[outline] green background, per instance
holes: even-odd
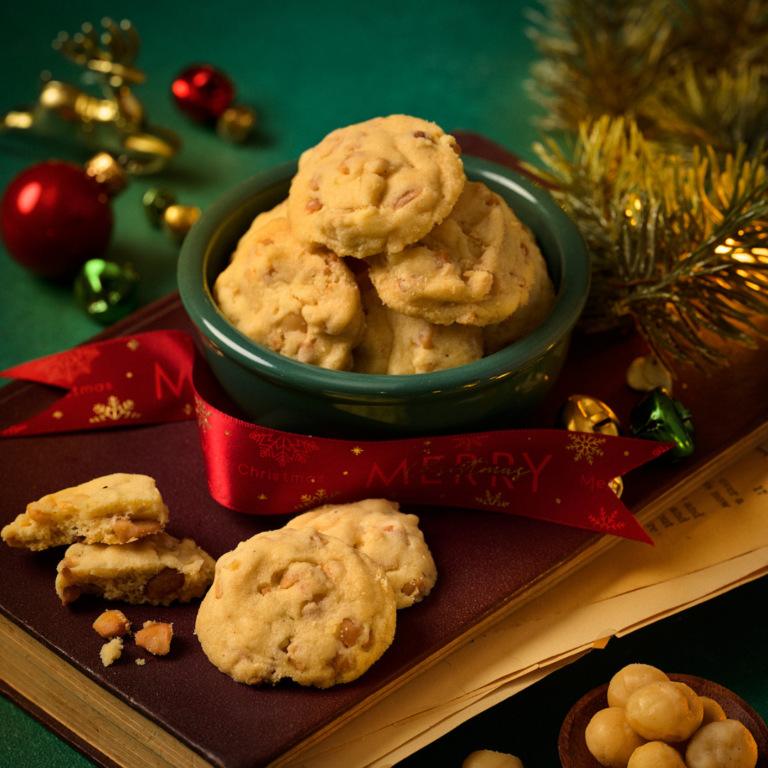
[[[185,144],[172,166],[157,176],[137,178],[113,201],[115,227],[107,258],[130,260],[141,274],[139,303],[146,304],[174,290],[178,246],[149,224],[141,205],[142,194],[152,186],[170,186],[181,202],[204,207],[235,184],[257,172],[295,157],[335,128],[379,115],[404,112],[435,121],[445,129],[479,131],[527,160],[535,159],[530,147],[539,135],[534,122],[539,110],[524,90],[536,52],[526,36],[525,1],[431,3],[415,0],[382,3],[340,2],[124,3],[79,1],[4,3],[0,15],[5,40],[0,48],[0,111],[35,100],[40,71],[48,69],[56,79],[78,81],[80,71],[50,47],[60,30],[75,33],[83,22],[98,24],[103,16],[133,21],[143,41],[138,63],[149,79],[135,91],[148,111],[150,122],[175,129]],[[409,768],[424,765],[458,766],[475,749],[492,749],[519,755],[528,768],[557,765],[557,732],[568,709],[583,693],[607,681],[622,664],[636,661],[712,679],[736,691],[766,718],[768,707],[768,623],[765,618],[768,586],[763,579],[610,644],[463,726],[401,764]],[[71,280],[47,281],[30,274],[1,251],[0,256],[0,369],[70,347],[102,329],[78,309],[71,296]],[[231,75],[238,87],[237,101],[255,108],[259,116],[258,131],[246,145],[230,145],[178,113],[170,99],[170,85],[178,71],[196,62],[209,62]],[[0,698],[0,766],[77,768],[91,764],[4,699]],[[54,158],[84,162],[94,151],[28,135],[0,135],[0,184],[3,190],[15,175],[35,163]]]

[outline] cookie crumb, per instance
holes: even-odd
[[[146,660],[143,658],[137,658],[135,661],[136,664],[140,666],[144,666],[146,664]]]
[[[121,656],[123,647],[123,641],[121,637],[115,637],[101,647],[100,653],[101,661],[105,667],[109,666]]]

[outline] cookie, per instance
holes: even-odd
[[[357,679],[383,654],[395,636],[396,612],[394,592],[381,566],[337,538],[327,536],[310,527],[288,528],[257,534],[218,559],[214,584],[200,605],[195,631],[207,657],[217,668],[237,681],[257,686],[289,678],[302,685],[325,688]]]
[[[326,249],[307,250],[293,237],[288,220],[283,217],[266,216],[259,227],[252,227],[241,239],[230,263],[215,281],[213,294],[221,312],[239,330],[254,341],[289,358],[333,370],[348,370],[352,364],[351,348],[361,339],[364,329],[364,319],[359,291],[352,274],[342,259]]]
[[[353,351],[353,371],[360,373],[396,375],[433,372],[447,369],[473,362],[483,357],[483,331],[478,327],[455,324],[443,326],[397,312],[384,305],[372,288],[361,291],[366,319],[366,331],[360,343]]]
[[[27,510],[2,529],[2,537],[9,546],[39,550],[79,541],[90,543],[122,544],[162,531],[170,515],[153,478],[144,475],[116,473],[47,495],[27,505]]]
[[[433,123],[407,115],[391,115],[373,119],[333,131],[318,144],[301,155],[297,174],[293,177],[288,200],[289,217],[295,236],[309,247],[320,243],[340,255],[361,258],[386,250],[397,252],[422,237],[447,216],[461,193],[465,179],[459,148],[454,138]]]
[[[526,230],[504,200],[481,182],[467,182],[459,199],[448,217],[416,243],[398,252],[384,252],[368,258],[370,278],[383,302],[396,311],[442,325],[454,323],[483,326],[504,320],[526,301],[534,271],[529,239]]]
[[[106,599],[135,604],[168,605],[173,601],[185,602],[203,595],[214,577],[215,560],[188,538],[178,539],[164,532],[122,545],[88,544],[75,543],[68,548],[62,561],[58,564],[55,589],[65,606],[84,594],[94,594]]]
[[[382,499],[368,499],[357,502],[337,505],[325,505],[300,515],[289,522],[286,527],[298,528],[310,526],[328,535],[337,537],[372,559],[383,567],[394,590],[398,609],[408,607],[421,600],[430,592],[437,579],[437,572],[434,560],[419,527],[419,519],[416,515],[400,512],[398,503]]]
[[[533,278],[527,301],[516,309],[510,317],[497,324],[486,325],[483,329],[483,337],[486,354],[492,354],[521,339],[539,327],[552,310],[556,299],[556,292],[548,273],[546,263],[529,229],[525,228],[524,238],[533,260],[534,271]]]

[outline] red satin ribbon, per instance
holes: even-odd
[[[667,443],[560,430],[506,430],[456,435],[377,441],[337,440],[287,433],[250,424],[219,410],[202,397],[194,378],[205,364],[187,333],[173,330],[140,334],[82,346],[8,369],[0,375],[67,388],[68,394],[41,413],[0,432],[0,437],[15,437],[192,419],[197,419],[210,492],[221,505],[250,514],[284,514],[331,502],[340,503],[371,497],[386,497],[400,502],[461,507],[520,515],[653,543],[636,519],[609,487],[609,482],[668,450]]]

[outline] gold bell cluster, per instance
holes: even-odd
[[[72,36],[62,32],[53,43],[53,47],[69,60],[85,70],[96,83],[101,93],[94,95],[73,84],[53,79],[49,72],[42,73],[40,94],[36,102],[28,107],[7,112],[0,119],[0,131],[25,131],[44,137],[69,137],[97,151],[105,151],[115,156],[128,172],[137,175],[157,173],[169,163],[181,147],[181,140],[173,130],[149,123],[144,108],[132,90],[146,81],[146,75],[134,64],[140,48],[138,33],[128,20],[118,24],[107,18],[102,21],[103,33],[99,35],[91,24],[82,24],[81,31]]]

